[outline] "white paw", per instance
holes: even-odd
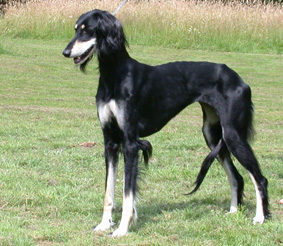
[[[98,225],[91,230],[95,231],[106,231],[110,229],[111,229],[111,228],[115,223],[110,220],[105,222],[103,221]]]
[[[232,214],[237,212],[237,207],[235,207],[231,206],[230,209],[229,214]]]
[[[263,224],[265,220],[264,216],[255,216],[253,219],[253,224],[256,225],[257,223],[262,224]]]
[[[121,229],[118,228],[118,229],[114,231],[115,232],[108,234],[112,237],[119,237],[126,236],[128,232],[127,230]]]

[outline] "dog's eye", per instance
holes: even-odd
[[[81,29],[84,33],[87,32],[88,32],[88,29],[87,28],[83,23],[80,28],[81,28]]]

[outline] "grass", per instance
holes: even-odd
[[[281,4],[263,4],[259,3],[251,5],[236,2],[224,3],[220,1],[184,1],[178,0],[168,1],[164,0],[158,1],[139,1],[129,0],[117,15],[124,25],[130,43],[140,45],[195,49],[200,50],[223,51],[282,54],[283,50],[282,40],[283,24],[283,10]],[[94,8],[104,9],[113,12],[121,1],[109,0],[96,1],[88,0],[79,1],[65,0],[53,0],[39,1],[35,0],[21,6],[10,6],[4,18],[0,19],[0,35],[14,37],[44,39],[67,39],[73,35],[73,26],[79,15]]]
[[[113,0],[93,1],[50,0],[46,1],[30,1],[26,6],[11,6],[5,16],[0,19],[0,153],[0,245],[236,245],[282,245],[283,223],[283,207],[277,202],[283,198],[282,147],[283,134],[282,93],[282,6],[267,4],[243,5],[234,2],[230,4],[186,1],[129,1],[118,14],[124,25],[131,46],[130,53],[141,62],[156,64],[174,60],[207,60],[224,63],[235,69],[252,88],[256,114],[257,139],[253,145],[264,174],[268,178],[271,209],[273,217],[262,226],[253,226],[252,221],[255,211],[255,193],[252,183],[244,170],[236,163],[246,181],[245,203],[238,214],[226,215],[230,198],[229,186],[223,171],[218,164],[214,163],[201,189],[196,195],[189,197],[181,195],[188,192],[199,170],[200,164],[208,151],[200,132],[202,118],[199,105],[192,105],[181,113],[159,133],[147,139],[154,145],[154,154],[140,184],[141,190],[138,205],[139,219],[137,224],[131,227],[129,235],[125,238],[113,239],[91,232],[90,228],[100,222],[102,211],[105,172],[103,153],[103,141],[94,103],[98,77],[95,61],[90,65],[88,75],[83,75],[71,65],[71,61],[63,58],[60,53],[73,34],[74,22],[80,14],[93,8],[114,10],[119,3]],[[114,220],[118,223],[121,217],[122,195],[122,166],[121,162],[117,187],[117,210],[114,214]],[[95,142],[91,149],[79,145],[85,142]]]
[[[105,173],[103,153],[103,141],[94,103],[98,77],[95,60],[89,67],[86,76],[72,66],[72,61],[64,58],[61,54],[68,40],[38,40],[7,37],[1,38],[0,51],[0,116],[0,245],[282,245],[283,223],[283,207],[277,202],[283,198],[282,146],[283,138],[282,89],[282,56],[274,54],[248,54],[229,52],[214,52],[140,46],[136,45],[131,46],[130,54],[141,62],[157,64],[175,60],[206,60],[225,63],[237,71],[252,88],[256,114],[257,137],[253,145],[264,174],[269,179],[269,190],[272,218],[263,225],[253,226],[252,221],[255,211],[255,192],[250,178],[238,163],[235,163],[246,180],[244,205],[239,213],[227,216],[230,198],[229,186],[222,168],[215,161],[204,183],[198,193],[189,197],[181,195],[189,191],[200,168],[200,164],[208,151],[201,135],[201,117],[200,107],[196,104],[189,107],[168,124],[162,131],[148,138],[154,148],[153,157],[140,183],[141,190],[137,206],[139,217],[137,224],[131,227],[129,236],[113,240],[101,234],[93,234],[90,228],[101,221]],[[118,223],[121,217],[122,195],[122,164],[121,162],[117,186],[117,208],[113,219]],[[84,142],[95,142],[94,148],[85,148],[79,145]]]

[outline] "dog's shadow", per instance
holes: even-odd
[[[181,202],[175,202],[173,201],[170,203],[154,202],[150,205],[138,206],[138,213],[139,217],[137,223],[130,229],[133,231],[137,231],[142,228],[151,224],[156,224],[165,219],[172,220],[176,216],[175,213],[184,213],[179,216],[186,220],[190,220],[192,222],[207,217],[207,214],[211,214],[211,211],[219,210],[219,213],[228,214],[229,210],[230,203],[230,199],[221,200],[208,198],[201,199],[197,198]],[[245,202],[244,207],[249,211],[253,210],[254,205],[248,202]]]

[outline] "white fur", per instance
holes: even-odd
[[[113,99],[106,103],[100,103],[98,106],[98,112],[99,118],[102,128],[114,117],[117,121],[118,125],[119,126],[121,130],[123,130],[124,124],[124,117],[123,108],[120,104],[119,106],[114,99]]]
[[[256,202],[257,200],[256,207],[256,214],[254,218],[253,219],[253,224],[255,225],[256,223],[263,224],[264,220],[265,222],[264,212],[263,208],[262,199],[260,195],[260,191],[259,190],[256,182],[252,174],[250,173],[249,173],[255,187],[256,193]]]
[[[112,234],[113,237],[116,237],[125,236],[128,232],[129,227],[132,219],[135,218],[136,218],[136,213],[134,196],[131,192],[128,196],[123,195],[123,208],[121,221],[119,226],[117,230],[115,230]]]
[[[77,41],[74,44],[71,50],[70,58],[73,58],[78,57],[82,55],[89,49],[96,44],[96,40],[97,39],[93,38],[91,40],[83,42]],[[90,52],[90,56],[92,53],[93,52]]]
[[[111,162],[109,162],[109,168],[108,173],[106,190],[105,194],[104,205],[102,220],[100,224],[94,228],[94,231],[105,231],[110,229],[114,224],[112,220],[112,212],[115,206],[114,197],[116,181],[117,172],[117,168],[114,168]]]

